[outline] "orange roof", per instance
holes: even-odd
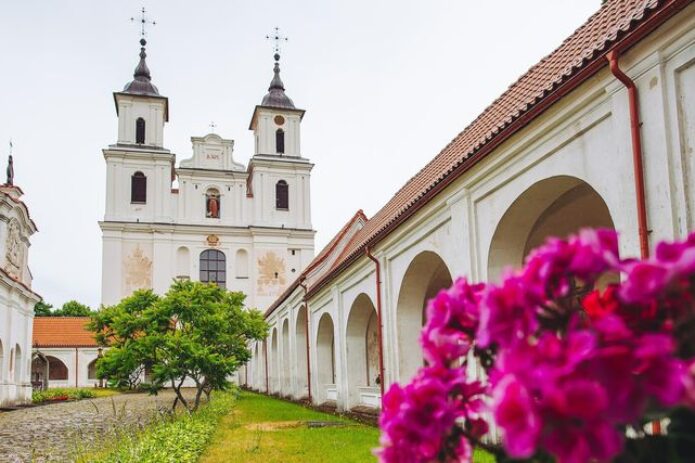
[[[35,317],[33,324],[33,339],[32,343],[33,347],[45,348],[52,347],[96,347],[98,346],[94,338],[94,333],[88,330],[86,326],[90,319],[89,317]]]
[[[356,234],[332,266],[308,291],[311,296],[364,253],[365,248],[373,246],[435,196],[460,175],[517,131],[527,125],[549,107],[608,64],[605,55],[610,49],[626,50],[689,4],[693,0],[609,0],[556,49],[531,68],[514,83],[420,171],[405,184]],[[277,307],[288,294],[284,293],[270,308]]]

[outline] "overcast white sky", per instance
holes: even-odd
[[[112,94],[130,80],[138,59],[139,28],[128,21],[144,5],[158,23],[148,33],[148,63],[156,86],[170,100],[170,121],[165,131],[165,145],[181,160],[191,156],[190,136],[205,135],[214,120],[219,134],[235,140],[235,160],[246,163],[252,152],[252,135],[247,129],[254,106],[260,102],[272,77],[272,49],[263,37],[277,25],[291,39],[283,48],[282,75],[288,93],[298,107],[308,110],[302,126],[302,153],[316,164],[312,176],[312,207],[317,252],[359,207],[371,217],[398,189],[520,75],[557,46],[600,6],[600,0],[418,0],[272,1],[264,0],[132,1],[82,0],[78,1],[6,0],[0,1],[0,157],[3,173],[10,137],[14,141],[16,182],[25,192],[25,200],[40,231],[34,236],[29,258],[36,291],[56,307],[71,298],[97,307],[101,297],[101,239],[98,224],[104,213],[105,169],[101,149],[116,141],[117,123]]]

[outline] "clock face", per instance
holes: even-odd
[[[274,118],[274,122],[278,125],[282,126],[285,122],[285,121],[284,117],[280,115],[276,115]]]

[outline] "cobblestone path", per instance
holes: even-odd
[[[8,412],[0,412],[0,463],[42,463],[55,462],[66,463],[74,461],[74,455],[78,448],[91,448],[95,443],[112,438],[118,431],[129,427],[145,425],[158,415],[158,410],[170,409],[174,399],[174,392],[166,391],[156,396],[144,394],[125,394],[108,397],[71,402],[59,403]]]

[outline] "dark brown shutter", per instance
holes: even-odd
[[[147,177],[141,172],[137,172],[131,176],[131,203],[146,203]]]
[[[136,143],[140,144],[144,144],[145,142],[145,120],[142,118],[138,118],[136,122]]]
[[[283,180],[279,180],[276,185],[276,209],[288,209],[289,200],[288,199],[288,184]]]

